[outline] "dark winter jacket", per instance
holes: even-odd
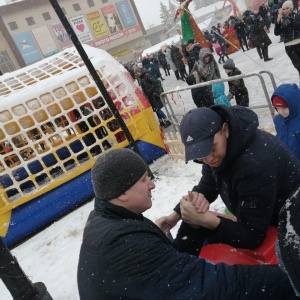
[[[276,95],[284,99],[288,106],[289,110],[289,116],[285,118],[279,114],[275,116],[274,121],[275,126],[277,134],[277,138],[284,142],[296,157],[300,160],[300,89],[294,84],[284,84],[279,86],[273,94],[272,98]]]
[[[244,22],[243,21],[239,21],[234,25],[234,29],[237,37],[246,37],[246,26]]]
[[[264,27],[265,26],[263,22],[261,21],[255,20],[253,24],[250,27],[250,38],[252,41],[255,47],[263,48],[267,48],[272,42],[269,37],[267,33],[265,32]]]
[[[274,34],[277,36],[281,35],[283,32],[284,39],[284,43],[286,43],[300,38],[300,15],[298,12],[297,14],[293,13],[288,17],[284,17],[278,24],[276,19],[274,30]]]
[[[300,185],[300,163],[294,155],[288,150],[286,146],[275,137],[267,132],[258,129],[258,117],[254,112],[244,107],[236,106],[229,107],[223,106],[212,106],[211,108],[219,114],[223,120],[229,124],[229,137],[227,141],[227,151],[223,163],[217,168],[212,168],[204,163],[202,169],[202,176],[199,183],[193,190],[203,194],[210,203],[214,202],[219,194],[227,207],[237,217],[237,222],[220,217],[221,222],[217,229],[210,231],[209,243],[224,243],[236,247],[253,249],[259,246],[265,238],[267,228],[271,225],[277,226],[279,212],[291,193]],[[178,206],[174,209],[179,212]]]
[[[158,66],[156,65],[158,64],[152,63],[151,63],[149,59],[144,58],[142,61],[143,68],[147,70],[155,79],[161,78],[162,77]]]
[[[183,57],[178,47],[176,47],[172,45],[171,48],[171,56],[173,61],[175,65],[178,70],[184,69],[185,67],[184,63],[182,59],[183,59]]]
[[[143,93],[145,94],[149,101],[154,111],[156,111],[162,108],[163,106],[161,99],[160,100],[160,95],[163,91],[163,89],[159,80],[155,79],[149,72],[145,71],[144,70],[142,74],[140,77],[140,82]]]
[[[213,265],[198,257],[198,230],[189,227],[183,223],[173,244],[156,225],[142,215],[135,214],[121,207],[96,199],[95,208],[90,214],[84,231],[83,240],[80,252],[78,268],[78,287],[81,300],[179,300],[220,300],[251,300],[255,299],[270,300],[294,299],[292,289],[285,273],[277,267],[264,265],[260,266],[227,266],[223,264]]]
[[[237,80],[232,80],[228,82],[229,88],[229,94],[230,96],[234,96],[236,101],[237,105],[244,106],[249,106],[249,98],[248,91],[246,87],[243,79],[239,79]],[[236,76],[242,74],[240,70],[238,68],[234,68],[231,72],[227,74],[229,78],[230,77]]]
[[[279,218],[278,235],[278,242],[277,253],[279,264],[287,273],[295,289],[297,296],[300,297],[300,249],[299,245],[300,229],[300,189],[291,195],[284,205],[280,212]]]
[[[197,107],[209,107],[213,105],[214,103],[211,86],[203,86],[205,87],[200,87],[192,89],[191,91],[192,97],[194,102]],[[199,76],[197,71],[192,72],[194,73],[186,77],[186,82],[188,85],[192,85],[200,83]]]
[[[190,46],[190,50],[189,55],[187,59],[189,72],[190,74],[195,64],[199,59],[199,55],[201,48],[200,46],[195,45],[191,47]]]
[[[161,67],[164,68],[168,67],[168,64],[166,59],[166,55],[164,53],[160,52],[158,54],[158,60]]]

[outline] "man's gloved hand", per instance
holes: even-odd
[[[227,96],[228,100],[232,100],[233,98],[233,94],[229,93]]]

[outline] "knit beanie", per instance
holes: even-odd
[[[285,100],[280,97],[276,95],[272,98],[272,103],[275,108],[287,108],[288,106]]]
[[[289,8],[293,9],[294,8],[293,1],[287,0],[289,1],[285,1],[282,5],[282,8]]]
[[[146,167],[145,163],[141,157],[133,151],[124,148],[122,149],[111,150],[98,158],[95,163],[91,171],[92,182],[95,195],[99,200],[108,201],[121,195],[136,183],[146,172]]]
[[[227,59],[227,61],[223,64],[223,68],[226,70],[233,70],[235,67],[234,61],[231,59]]]

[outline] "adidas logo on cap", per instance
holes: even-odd
[[[189,134],[186,140],[186,142],[194,141],[193,140],[193,139]]]

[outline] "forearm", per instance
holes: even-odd
[[[246,227],[245,225],[239,222],[236,222],[226,218],[220,217],[220,223],[218,227],[210,232],[209,243],[222,243],[230,245],[234,247],[240,248],[253,249],[257,248],[263,241],[266,235],[266,231],[262,229],[260,230],[251,226]]]

